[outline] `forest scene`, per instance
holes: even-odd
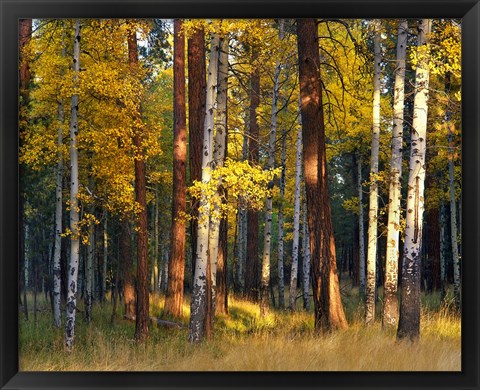
[[[459,19],[304,19],[19,19],[19,144],[20,195],[19,245],[19,371],[461,371],[462,154],[461,149],[461,23]]]

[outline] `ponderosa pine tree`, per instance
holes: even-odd
[[[390,174],[390,182],[388,212],[387,245],[385,272],[384,297],[382,325],[387,326],[396,326],[398,319],[398,307],[397,292],[400,226],[401,206],[400,202],[402,197],[401,190],[402,163],[403,141],[403,131],[405,76],[405,64],[408,29],[408,20],[402,19],[399,23],[398,30],[394,93],[393,122],[391,149]]]
[[[136,302],[135,333],[134,338],[138,341],[143,341],[147,339],[149,335],[149,304],[148,281],[148,238],[146,196],[145,157],[143,147],[143,139],[140,128],[134,128],[134,143],[136,150],[136,156],[134,164],[135,168],[135,200],[140,205],[140,210],[137,216],[137,270],[136,287],[137,297]],[[132,27],[128,34],[128,58],[131,72],[134,75],[138,73],[138,59],[137,40],[135,28]],[[135,119],[139,120],[140,113],[140,109],[138,106],[138,112],[134,114]]]
[[[403,255],[400,313],[397,334],[398,339],[408,338],[413,341],[418,339],[420,335],[420,325],[421,253],[424,201],[425,161],[429,88],[429,70],[428,66],[429,58],[427,46],[432,21],[428,19],[422,19],[418,21],[417,62],[415,77],[415,88],[413,120],[411,134],[411,145],[409,167],[406,222],[405,239]]]
[[[366,269],[366,300],[365,321],[367,324],[373,322],[375,318],[376,267],[377,258],[378,210],[378,176],[380,129],[380,88],[381,66],[380,27],[380,22],[376,19],[373,23],[374,33],[374,54],[373,103],[373,114],[372,137],[370,167],[370,182],[368,239]]]
[[[339,328],[347,328],[347,323],[342,306],[336,264],[335,246],[331,216],[326,155],[325,133],[322,102],[321,77],[319,73],[320,65],[318,42],[318,33],[315,19],[297,19],[297,37],[299,64],[299,72],[304,162],[304,171],[310,240],[312,283],[315,317],[315,328],[316,332]]]
[[[186,156],[187,152],[186,137],[185,87],[185,39],[182,30],[182,20],[175,18],[174,23],[174,136],[173,184],[172,205],[172,230],[171,249],[167,293],[165,299],[165,313],[179,319],[183,314],[183,302],[185,255],[185,221],[184,216],[186,209]]]
[[[205,38],[203,27],[198,26],[188,39],[188,101],[189,151],[190,185],[195,181],[201,181],[202,163],[202,148],[205,116],[206,82]],[[190,236],[192,259],[192,275],[195,271],[195,265],[197,242],[198,216],[198,200],[192,197],[191,201],[192,217],[190,224]]]
[[[120,238],[119,243],[121,256],[123,260],[123,284],[124,306],[124,314],[125,318],[133,320],[135,317],[136,308],[135,307],[135,294],[134,283],[133,264],[131,242],[131,231],[129,219],[125,218],[120,221]]]
[[[71,232],[70,259],[68,278],[68,289],[66,307],[65,343],[67,352],[71,352],[73,347],[77,306],[78,283],[77,285],[80,248],[79,226],[78,228],[79,218],[78,196],[79,188],[78,161],[78,147],[77,145],[79,128],[78,127],[78,119],[79,97],[78,93],[72,94],[71,106],[70,129],[70,228]],[[77,87],[79,82],[80,62],[81,30],[81,23],[78,18],[75,23],[75,27],[73,53],[73,85]]]

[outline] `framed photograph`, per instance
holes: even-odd
[[[479,389],[479,385],[479,181],[480,6],[477,0],[335,0],[233,0],[70,1],[0,0],[1,62],[0,159],[0,389],[69,388],[252,388]]]

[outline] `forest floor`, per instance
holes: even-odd
[[[238,370],[257,371],[275,370],[330,371],[461,371],[461,318],[440,305],[439,294],[422,294],[421,338],[415,345],[407,341],[396,342],[395,329],[382,330],[380,315],[381,301],[377,304],[377,320],[373,325],[365,326],[363,322],[363,308],[358,297],[358,288],[352,288],[347,285],[342,288],[342,297],[349,325],[349,329],[316,336],[313,331],[314,322],[312,310],[307,312],[301,309],[301,299],[297,300],[299,309],[295,312],[272,309],[266,318],[260,318],[258,305],[229,296],[229,316],[219,315],[215,321],[215,336],[213,340],[192,346],[188,340],[189,301],[187,296],[184,308],[183,329],[174,329],[151,325],[149,342],[138,344],[133,341],[135,323],[121,318],[121,302],[117,311],[117,319],[111,324],[112,305],[110,301],[95,304],[93,310],[93,321],[89,324],[85,323],[82,305],[80,301],[74,349],[68,360],[64,347],[64,328],[56,329],[53,325],[50,303],[40,296],[36,324],[31,311],[28,322],[19,311],[20,371],[196,371],[211,370],[234,371]],[[164,296],[151,296],[150,305],[151,315],[162,319]]]

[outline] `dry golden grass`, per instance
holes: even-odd
[[[349,290],[343,298],[350,326],[347,330],[321,335],[313,335],[313,316],[311,312],[299,311],[292,313],[285,311],[272,310],[265,319],[260,319],[258,306],[247,301],[230,298],[230,314],[216,319],[216,333],[213,341],[192,345],[188,342],[188,329],[175,330],[152,326],[150,340],[143,344],[137,344],[133,341],[134,323],[118,318],[114,325],[110,324],[111,307],[110,303],[94,305],[93,323],[86,325],[80,312],[76,331],[75,348],[68,359],[63,347],[63,329],[54,329],[47,302],[41,304],[45,310],[39,313],[36,326],[31,319],[26,323],[20,313],[20,369],[27,371],[164,371],[168,370],[191,371],[201,370],[254,371],[274,370],[285,371],[457,371],[461,369],[461,331],[460,318],[452,314],[445,308],[438,308],[438,296],[427,296],[422,299],[421,339],[418,343],[396,342],[394,330],[383,330],[379,321],[368,327],[362,323],[363,314],[356,292]],[[151,300],[151,315],[162,318],[163,298],[154,296]],[[188,325],[189,302],[185,302],[183,323]]]

